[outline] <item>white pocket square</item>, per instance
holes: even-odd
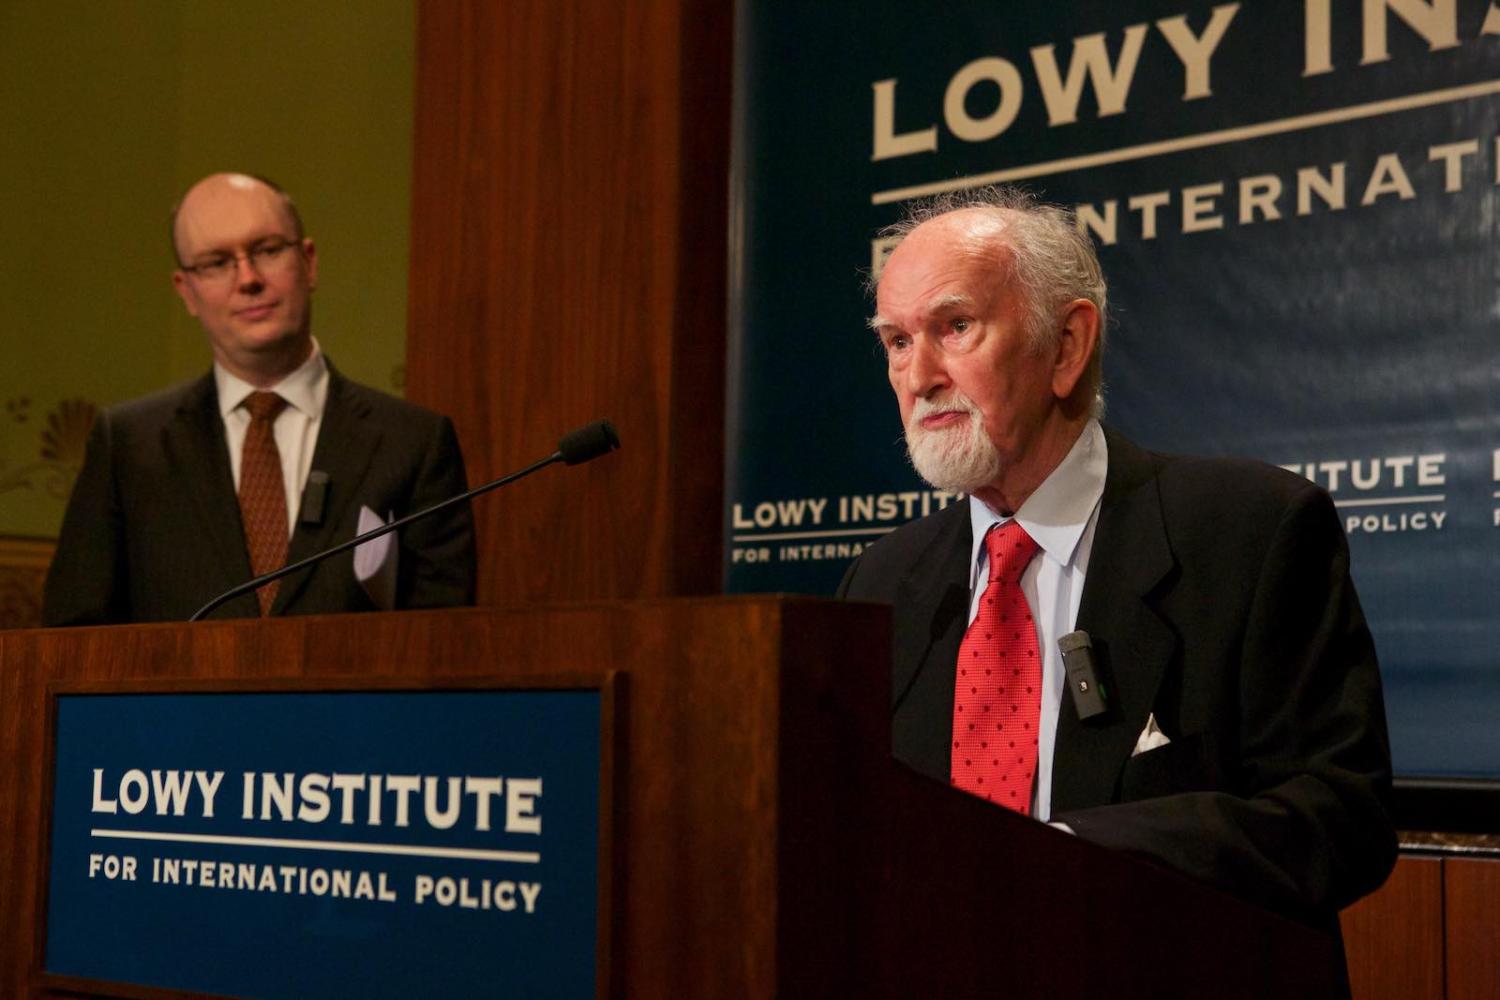
[[[395,603],[399,549],[395,533],[389,533],[355,547],[353,561],[355,577],[375,606],[382,610],[394,610]],[[367,506],[361,505],[355,534],[362,534],[388,522]]]
[[[1150,713],[1146,725],[1136,741],[1131,757],[1170,744],[1168,737],[1160,730],[1154,717],[1154,713]]]

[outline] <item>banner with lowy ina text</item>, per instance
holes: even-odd
[[[1250,456],[1294,470],[1330,491],[1349,536],[1356,580],[1380,650],[1398,774],[1500,777],[1500,656],[1490,638],[1500,598],[1500,5],[1484,0],[1266,0],[1257,3],[1083,2],[1064,5],[850,3],[800,4],[762,0],[741,5],[737,91],[725,569],[728,590],[831,592],[849,561],[883,533],[956,499],[922,484],[908,468],[882,355],[865,323],[874,308],[863,286],[888,249],[875,234],[916,197],[996,183],[1018,183],[1071,208],[1095,241],[1112,288],[1106,364],[1107,421],[1143,445],[1165,451]]]

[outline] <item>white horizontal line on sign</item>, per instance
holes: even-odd
[[[884,534],[895,530],[895,526],[875,528],[783,533],[732,536],[733,542],[749,542],[843,537]]]
[[[1447,498],[1442,494],[1401,497],[1339,500],[1334,502],[1336,507],[1354,507],[1427,503],[1437,503],[1444,502]]]
[[[1049,161],[932,183],[878,192],[871,196],[871,204],[880,205],[925,196],[1038,177],[1244,141],[1485,96],[1500,93],[1500,79],[1477,83],[1216,131]]]
[[[94,828],[90,830],[91,836],[98,838],[276,848],[459,859],[535,864],[540,862],[540,852],[509,851],[332,841],[118,830]]]

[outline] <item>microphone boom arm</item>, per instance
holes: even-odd
[[[348,541],[254,578],[227,591],[210,601],[191,616],[188,622],[197,622],[226,602],[327,558],[394,531],[414,521],[458,503],[466,501],[529,475],[548,465],[560,462],[570,465],[580,464],[619,448],[621,443],[613,426],[608,420],[600,420],[567,434],[560,440],[558,449],[549,456],[524,468],[359,535]]]

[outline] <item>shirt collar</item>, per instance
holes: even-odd
[[[289,406],[310,417],[318,417],[323,409],[320,388],[324,386],[327,366],[317,341],[313,337],[311,354],[300,366],[268,389],[281,396]],[[220,413],[223,418],[242,405],[245,399],[258,388],[229,372],[216,361],[213,367]]]
[[[1102,496],[1107,472],[1107,449],[1102,429],[1097,420],[1091,419],[1065,458],[1015,512],[1014,517],[1048,557],[1065,567],[1072,563],[1080,540]],[[976,497],[971,496],[969,505],[972,531],[971,565],[971,586],[975,583],[984,537],[993,526],[1012,520],[998,513]]]

